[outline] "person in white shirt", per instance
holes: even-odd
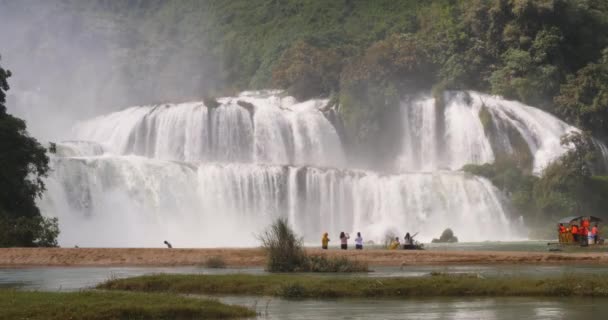
[[[357,232],[357,236],[355,240],[356,246],[356,250],[362,250],[363,248],[363,239],[360,232]]]

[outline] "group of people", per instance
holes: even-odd
[[[400,248],[401,246],[405,249],[414,249],[415,247],[414,238],[417,233],[411,236],[409,232],[405,234],[403,246],[401,245],[399,237],[397,237],[389,243],[388,249],[394,250]],[[340,247],[343,251],[348,249],[348,240],[350,239],[350,235],[344,232],[340,232],[339,239],[340,237]],[[355,239],[355,250],[363,250],[363,239],[360,232],[357,232],[357,236]],[[327,250],[330,240],[326,231],[321,238],[322,249]]]
[[[591,227],[589,219],[581,219],[580,224],[571,222],[569,226],[564,226],[561,222],[558,227],[559,237],[559,243],[579,243],[585,246],[589,244],[597,244],[599,241],[599,229],[597,223]]]
[[[342,232],[341,232],[339,236],[341,246],[339,247],[343,250],[347,250],[348,248],[348,240],[350,239],[350,235],[348,233]],[[355,239],[355,249],[360,250],[364,249],[363,248],[363,239],[360,232],[357,232],[357,236]],[[327,250],[330,240],[326,231],[323,235],[321,242],[322,242],[322,249]]]
[[[391,241],[389,245],[388,244],[388,249],[393,250],[395,250],[401,248],[401,246],[406,250],[411,249],[415,249],[414,237],[415,237],[417,233],[413,235],[411,235],[408,231],[404,237],[404,241],[403,245],[401,245],[399,237],[395,237],[395,239]]]

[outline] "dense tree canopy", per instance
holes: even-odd
[[[592,63],[586,66],[577,72],[576,76],[570,76],[566,84],[562,86],[560,95],[556,97],[555,101],[559,107],[558,112],[567,120],[579,126],[587,128],[596,134],[604,137],[608,137],[608,49],[605,49],[603,59],[597,63]]]
[[[0,66],[0,221],[0,246],[56,245],[57,229],[56,220],[43,219],[40,214],[35,202],[44,190],[43,178],[49,169],[46,151],[36,140],[27,134],[25,122],[7,113],[5,102],[6,92],[9,88],[7,80],[11,73]]]

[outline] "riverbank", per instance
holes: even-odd
[[[111,280],[99,285],[97,289],[188,294],[274,296],[284,298],[370,298],[423,297],[436,297],[487,296],[497,297],[520,296],[545,296],[549,297],[580,296],[608,297],[608,279],[602,276],[588,275],[571,275],[541,279],[520,276],[483,278],[476,275],[466,274],[457,275],[436,273],[425,277],[366,278],[328,277],[313,275],[292,275],[282,274],[260,275],[180,275],[174,274],[152,275],[131,278]]]
[[[204,265],[207,260],[213,257],[221,257],[228,267],[260,267],[265,265],[265,254],[261,248],[221,248],[187,249],[133,248],[0,248],[0,267],[64,266],[191,266]],[[608,254],[595,252],[577,253],[543,252],[468,251],[420,251],[388,250],[378,249],[357,251],[353,250],[344,251],[335,249],[326,251],[308,248],[307,253],[314,255],[325,255],[333,257],[346,257],[374,266],[440,265],[470,265],[475,264],[488,265],[539,264],[574,264],[578,263],[608,265]]]
[[[243,318],[255,316],[255,312],[245,307],[225,304],[215,300],[192,298],[175,295],[131,292],[118,292],[86,291],[66,293],[58,292],[45,292],[23,291],[0,289],[0,319],[17,319],[44,320],[85,319],[89,320],[116,319],[221,319]]]

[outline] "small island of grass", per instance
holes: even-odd
[[[424,277],[400,277],[390,278],[368,277],[338,277],[316,276],[304,274],[235,275],[153,275],[108,281],[99,285],[99,289],[193,294],[244,295],[274,296],[286,298],[324,298],[329,297],[378,298],[453,296],[545,296],[549,297],[564,296],[587,296],[608,297],[608,280],[603,277],[590,275],[552,277],[544,279],[517,276],[484,278],[476,275],[453,275],[439,273]]]
[[[252,317],[256,315],[254,311],[242,306],[227,305],[215,300],[191,298],[174,295],[152,293],[87,291],[77,292],[44,292],[22,291],[7,289],[0,289],[0,319],[58,320],[71,319],[75,320],[82,319],[92,320],[105,319],[228,319]]]

